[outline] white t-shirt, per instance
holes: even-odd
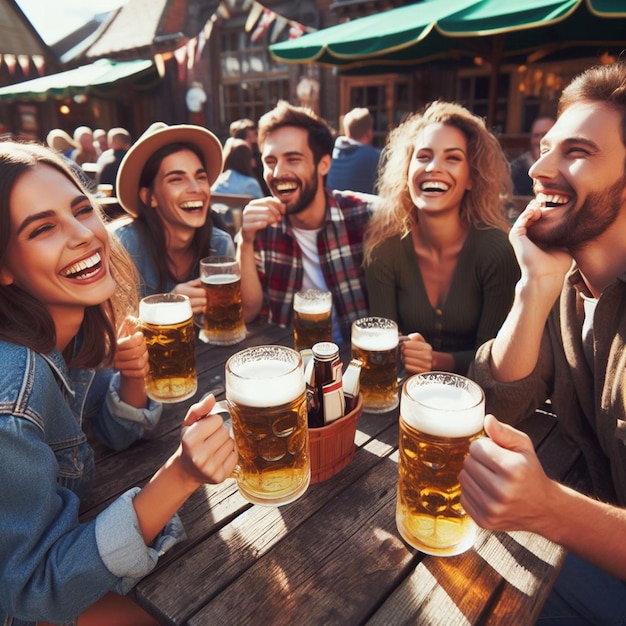
[[[301,251],[303,266],[303,280],[302,289],[315,289],[328,291],[328,287],[321,269],[317,244],[317,236],[321,229],[308,230],[292,228],[293,232]],[[335,308],[333,305],[332,314],[333,342],[341,342],[342,338]]]

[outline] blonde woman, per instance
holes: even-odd
[[[512,304],[515,284],[519,277],[519,268],[507,235],[509,226],[503,212],[503,199],[510,195],[510,176],[508,164],[496,138],[487,130],[483,121],[458,104],[439,101],[432,104],[420,115],[413,115],[391,132],[383,154],[383,162],[378,191],[384,203],[370,222],[365,241],[366,277],[371,314],[396,320],[402,333],[410,337],[401,347],[407,374],[436,370],[466,373],[477,347],[497,333]]]

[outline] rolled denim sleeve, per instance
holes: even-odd
[[[161,555],[165,553],[173,546],[187,537],[179,517],[175,514],[149,547],[145,545],[133,504],[133,499],[141,489],[135,488],[128,491],[97,516],[96,521],[96,540],[99,553],[107,569],[120,580],[114,590],[124,595],[142,578],[152,571]]]
[[[117,450],[125,448],[138,439],[155,428],[158,423],[162,413],[162,404],[149,399],[147,407],[143,408],[134,407],[122,401],[119,394],[121,376],[119,372],[115,372],[110,375],[104,397],[104,401],[94,422],[94,433],[98,438],[109,446]]]

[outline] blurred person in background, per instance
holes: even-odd
[[[514,195],[527,196],[533,196],[533,182],[529,174],[529,169],[539,157],[541,140],[554,124],[555,120],[551,117],[545,116],[536,119],[533,123],[531,128],[529,144],[529,149],[511,162],[511,174]]]
[[[85,163],[96,163],[98,155],[94,147],[93,133],[92,129],[86,126],[80,126],[75,129],[73,136],[78,146],[69,157],[82,167]]]
[[[132,140],[129,132],[125,129],[120,127],[109,129],[107,141],[110,148],[104,152],[99,158],[97,163],[98,167],[96,174],[96,184],[109,184],[113,186],[113,194],[115,194],[115,189],[117,174],[122,160],[132,145]]]
[[[326,181],[326,187],[331,189],[359,191],[372,194],[375,188],[381,151],[372,145],[374,134],[374,120],[368,109],[360,106],[346,113],[343,119],[343,126],[344,134],[337,137],[334,144],[331,166]]]
[[[224,147],[224,170],[212,187],[212,191],[217,193],[243,194],[258,198],[263,196],[262,190],[254,174],[253,166],[255,162],[252,151],[249,146],[244,140],[231,138]]]

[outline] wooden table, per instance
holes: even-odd
[[[216,624],[366,624],[386,626],[404,623],[437,625],[470,624],[532,624],[548,594],[564,556],[563,548],[533,533],[480,531],[472,550],[450,559],[426,556],[402,542],[395,524],[398,446],[397,410],[385,415],[362,414],[357,428],[355,457],[349,466],[330,480],[311,486],[299,500],[280,508],[251,505],[239,495],[234,480],[199,489],[179,511],[189,537],[161,558],[155,571],[140,582],[133,592],[138,602],[165,624],[211,625]],[[95,489],[83,507],[84,518],[90,518],[129,487],[143,484],[177,446],[181,420],[189,402],[168,406],[153,437],[120,453],[98,448]],[[252,324],[245,341],[234,347],[217,347],[198,343],[199,397],[210,390],[223,394],[224,364],[229,355],[247,346],[271,343],[293,346],[291,331],[267,324]],[[554,417],[539,411],[523,425],[532,438],[548,474],[572,484],[579,480],[579,454],[560,437]]]

